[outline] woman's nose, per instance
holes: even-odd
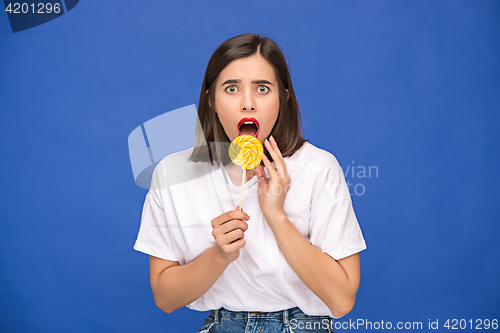
[[[255,111],[255,104],[254,97],[252,91],[247,90],[243,95],[242,93],[242,103],[241,110],[244,111]]]

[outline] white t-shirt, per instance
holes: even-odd
[[[239,206],[241,186],[234,186],[223,166],[217,167],[207,162],[190,162],[186,159],[191,155],[192,148],[163,158],[155,170],[151,186],[144,203],[140,228],[134,249],[165,260],[178,261],[181,266],[188,263],[215,244],[211,223],[214,218]],[[326,315],[334,317],[327,307],[299,278],[288,263],[278,245],[274,234],[265,221],[258,202],[257,177],[253,176],[244,186],[243,209],[250,217],[245,235],[246,244],[240,251],[240,256],[228,266],[216,283],[199,299],[186,306],[192,310],[205,311],[222,307],[234,311],[278,311],[297,306],[308,315]],[[301,148],[291,156],[284,158],[291,182],[284,204],[285,215],[312,245],[336,259],[346,258],[367,248],[352,206],[351,197],[338,161],[332,154],[305,142]]]

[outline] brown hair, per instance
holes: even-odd
[[[194,162],[207,161],[226,164],[230,162],[227,148],[229,147],[230,141],[212,107],[215,103],[215,86],[220,73],[228,64],[237,59],[259,54],[271,64],[274,70],[278,84],[279,96],[279,114],[271,133],[284,157],[292,155],[301,148],[305,141],[302,137],[301,119],[298,105],[293,88],[288,66],[283,53],[279,46],[270,38],[254,34],[245,34],[231,38],[220,45],[215,51],[209,61],[202,84],[198,108],[198,123],[193,152],[189,159]],[[269,160],[273,160],[265,148],[265,153]],[[286,89],[288,89],[289,96],[287,100]],[[208,96],[205,94],[208,89]]]

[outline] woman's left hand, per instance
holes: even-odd
[[[271,136],[269,141],[265,140],[264,144],[274,161],[275,167],[274,167],[264,153],[262,159],[267,170],[270,176],[269,182],[267,182],[263,166],[259,165],[255,168],[258,179],[258,196],[261,209],[268,223],[275,218],[280,218],[285,216],[284,209],[284,201],[291,182],[291,179],[287,172],[286,165],[282,155],[273,137]]]

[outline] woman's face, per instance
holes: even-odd
[[[219,75],[215,88],[215,111],[227,135],[231,141],[243,134],[248,134],[258,138],[261,143],[269,136],[278,116],[279,110],[279,92],[274,69],[261,55],[257,54],[252,56],[238,59],[233,61],[223,69]]]

